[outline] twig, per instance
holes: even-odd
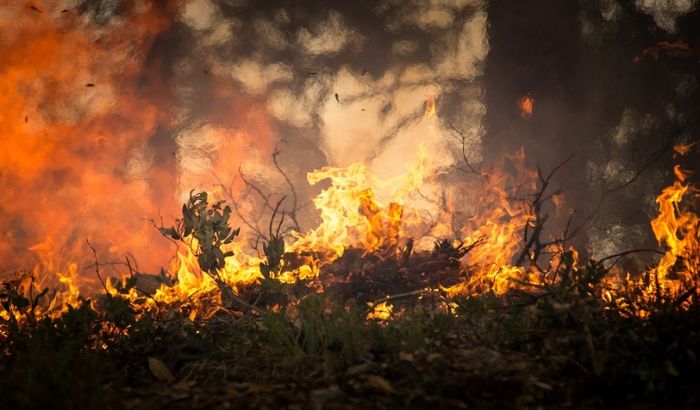
[[[413,239],[409,238],[406,243],[406,247],[403,251],[400,265],[398,266],[402,267],[406,266],[411,255],[413,251],[414,243]]]
[[[597,262],[602,263],[608,260],[618,258],[611,265],[611,267],[615,265],[620,259],[630,254],[637,253],[656,253],[662,255],[665,253],[656,249],[633,249],[606,256]]]
[[[286,140],[282,139],[281,138],[275,146],[273,151],[272,158],[274,164],[279,173],[282,175],[286,182],[289,187],[292,194],[292,206],[291,210],[287,213],[292,221],[297,232],[301,230],[299,224],[297,220],[296,212],[298,209],[298,199],[296,191],[294,186],[290,179],[281,167],[278,162],[278,157],[281,152],[278,148],[279,145],[283,143],[286,144]]]
[[[461,146],[462,156],[464,161],[468,168],[468,171],[458,167],[456,167],[464,172],[471,173],[477,175],[484,175],[480,171],[474,168],[468,159],[466,153],[466,136],[448,120],[445,120],[451,130],[452,129],[461,139]]]
[[[276,204],[273,210],[270,220],[268,229],[270,241],[275,237],[278,237],[285,215],[284,211],[282,211],[281,217],[275,233],[274,234],[272,229],[274,221],[279,211],[280,206],[286,198],[284,195]]]
[[[93,254],[95,261],[95,270],[97,277],[98,278],[106,293],[106,294],[110,294],[110,293],[107,287],[100,274],[99,269],[99,262],[97,257],[96,250],[91,244],[88,238],[86,236],[86,241],[87,245],[91,250]]]
[[[164,222],[162,217],[159,211],[159,217],[161,221],[161,225],[159,227],[153,219],[147,218],[142,218],[142,220],[149,221],[153,225],[155,229],[160,231],[161,228],[164,228]],[[174,250],[178,251],[180,249],[179,244],[178,242],[169,236],[165,235],[162,236],[164,237],[175,245],[176,249]]]
[[[535,192],[534,197],[529,204],[529,208],[531,213],[534,217],[527,223],[523,234],[523,238],[525,245],[517,259],[515,265],[521,265],[527,258],[538,270],[543,271],[538,267],[537,262],[543,251],[550,243],[541,243],[541,236],[545,224],[548,219],[548,214],[541,214],[543,205],[561,191],[561,187],[549,195],[545,195],[554,175],[570,161],[574,158],[573,154],[555,166],[545,177],[538,166],[537,173],[540,184],[540,188]],[[532,231],[530,236],[530,226],[532,226]],[[564,242],[567,238],[562,239]]]
[[[234,301],[243,307],[249,310],[253,310],[261,314],[267,313],[265,310],[251,304],[244,300],[233,292],[232,288],[225,282],[220,277],[217,271],[216,277],[214,278],[218,286],[222,293],[222,302],[224,296],[229,299]]]
[[[420,295],[433,292],[433,289],[427,288],[423,288],[425,289],[421,289],[409,292],[402,293],[391,295],[389,295],[371,302],[372,305],[369,310],[372,310],[377,304],[390,301],[408,297]]]

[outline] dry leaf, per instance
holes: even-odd
[[[373,366],[367,363],[363,363],[363,364],[356,365],[348,368],[346,371],[346,375],[351,377],[366,373],[372,371]]]
[[[343,395],[341,391],[337,385],[333,385],[327,388],[317,389],[310,392],[310,396],[311,408],[314,410],[322,410],[327,402],[332,401],[337,401],[342,399]]]
[[[148,366],[152,373],[158,380],[170,382],[174,382],[175,378],[171,371],[161,360],[152,357],[148,357]]]
[[[381,376],[375,375],[367,375],[366,380],[367,387],[371,388],[373,390],[387,394],[392,394],[396,392],[392,385],[388,380]]]
[[[553,391],[553,389],[552,385],[549,384],[538,380],[534,380],[532,384],[544,390],[551,391]]]

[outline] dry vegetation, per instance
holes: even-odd
[[[209,204],[207,194],[193,194],[175,225],[160,230],[175,242],[182,242],[209,282],[193,290],[184,288],[189,276],[145,275],[134,271],[127,257],[128,276],[118,281],[103,278],[97,259],[93,267],[105,291],[84,298],[64,275],[64,291],[41,290],[29,272],[2,282],[0,405],[5,408],[244,408],[336,409],[353,408],[565,408],[692,408],[699,404],[700,299],[697,286],[698,248],[697,219],[689,209],[678,207],[680,181],[659,197],[672,202],[666,225],[677,223],[659,265],[634,278],[621,279],[614,274],[615,261],[627,253],[600,260],[580,261],[575,250],[540,238],[542,202],[550,178],[539,173],[540,182],[528,206],[527,230],[518,231],[525,251],[510,256],[518,263],[502,267],[495,273],[478,265],[480,247],[489,247],[489,238],[482,236],[472,241],[437,240],[432,251],[414,251],[412,241],[375,240],[373,249],[351,247],[320,264],[322,251],[290,251],[280,231],[282,216],[275,207],[253,281],[232,282],[226,275],[226,259],[236,256],[230,247],[239,231],[230,227],[231,209],[220,202]],[[539,255],[551,252],[545,269]],[[304,277],[299,273],[316,269],[318,274]]]

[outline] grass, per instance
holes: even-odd
[[[99,296],[57,318],[28,321],[11,331],[9,321],[3,321],[0,367],[0,408],[290,408],[307,409],[386,408],[537,408],[541,407],[602,408],[688,408],[698,406],[700,321],[697,302],[682,308],[659,309],[643,320],[625,315],[588,293],[561,291],[524,305],[492,294],[456,299],[454,313],[416,305],[388,323],[365,319],[366,308],[350,303],[340,307],[323,294],[312,294],[302,298],[292,309],[237,317],[224,311],[210,319],[191,322],[186,315],[166,306],[144,314],[124,298]],[[174,378],[170,379],[149,367],[149,358],[157,360]]]

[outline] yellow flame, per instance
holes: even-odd
[[[611,289],[605,297],[619,305],[632,304],[631,309],[637,316],[647,317],[650,313],[644,306],[660,297],[665,297],[677,300],[684,293],[689,291],[697,293],[700,285],[700,274],[698,270],[700,265],[700,219],[696,213],[682,206],[682,200],[695,188],[683,184],[685,174],[675,172],[677,179],[671,186],[666,187],[656,199],[658,214],[651,222],[651,228],[659,244],[667,248],[657,265],[644,275],[633,277],[628,273],[617,275],[604,280]],[[627,292],[627,298],[621,298],[622,292]],[[686,306],[683,301],[680,306]]]
[[[393,305],[386,302],[381,302],[375,305],[369,304],[372,309],[367,315],[367,319],[374,320],[385,321],[390,319],[392,314],[393,309]]]
[[[398,243],[404,207],[402,203],[408,194],[417,189],[423,182],[426,175],[427,157],[424,147],[421,145],[419,160],[406,175],[388,180],[380,180],[372,175],[368,168],[361,163],[342,168],[327,167],[309,173],[307,177],[311,186],[327,178],[332,183],[314,199],[314,205],[320,211],[321,222],[318,227],[302,235],[298,235],[293,243],[287,247],[287,252],[301,253],[309,251],[319,255],[322,263],[329,263],[343,255],[346,248],[351,247],[362,248],[369,252]],[[377,199],[374,188],[382,190],[390,190],[391,201],[386,206]],[[318,270],[309,266],[307,274]]]
[[[272,273],[272,278],[284,283],[316,278],[324,266],[342,256],[348,248],[358,248],[367,253],[379,251],[387,255],[398,255],[401,238],[422,222],[408,200],[427,178],[428,158],[421,145],[419,159],[403,176],[387,180],[377,179],[364,164],[355,164],[341,168],[326,167],[309,173],[307,177],[311,185],[327,179],[331,183],[313,201],[320,214],[320,224],[306,233],[297,233],[286,247],[280,273]],[[542,273],[514,262],[522,252],[524,230],[534,228],[535,216],[526,202],[517,199],[518,188],[533,193],[536,189],[537,173],[525,167],[523,150],[509,157],[516,171],[511,173],[494,170],[480,174],[476,188],[472,188],[478,195],[466,217],[455,218],[453,199],[446,196],[444,208],[427,234],[435,238],[446,237],[457,231],[460,238],[453,243],[476,244],[462,259],[462,281],[442,289],[449,295],[475,295],[487,292],[503,295],[514,287],[541,285]],[[658,214],[651,222],[652,232],[665,250],[656,267],[646,273],[656,279],[651,281],[616,270],[603,280],[605,288],[599,297],[611,303],[630,304],[638,316],[645,317],[650,313],[639,306],[661,294],[676,297],[685,292],[698,288],[700,259],[700,217],[681,203],[690,193],[697,195],[696,189],[685,183],[689,173],[677,167],[673,169],[677,180],[657,197]],[[163,283],[141,306],[146,310],[162,303],[188,305],[190,310],[185,312],[191,320],[209,317],[221,302],[216,280],[200,269],[195,252],[197,245],[193,239],[191,245],[178,252],[167,272],[175,279],[173,284]],[[60,288],[47,307],[39,307],[37,313],[54,317],[81,303],[78,264],[62,262],[59,256],[51,252],[52,240],[48,239],[32,248],[42,260],[30,277],[42,279],[22,285],[27,289],[34,289],[52,272]],[[245,240],[226,245],[224,251],[232,251],[218,277],[237,292],[239,287],[258,283],[263,278],[259,268],[266,258],[252,255]],[[545,249],[551,256],[546,272],[564,263],[575,269],[578,257],[577,250],[554,244]],[[386,320],[392,316],[393,305],[383,302],[371,307],[367,319]],[[103,283],[108,293],[116,296],[118,289],[111,279]],[[125,297],[130,299],[143,298],[143,293],[131,288]],[[426,118],[436,115],[433,99],[426,107]],[[563,200],[557,199],[555,205],[561,208]],[[638,300],[630,299],[630,294],[638,294]]]

